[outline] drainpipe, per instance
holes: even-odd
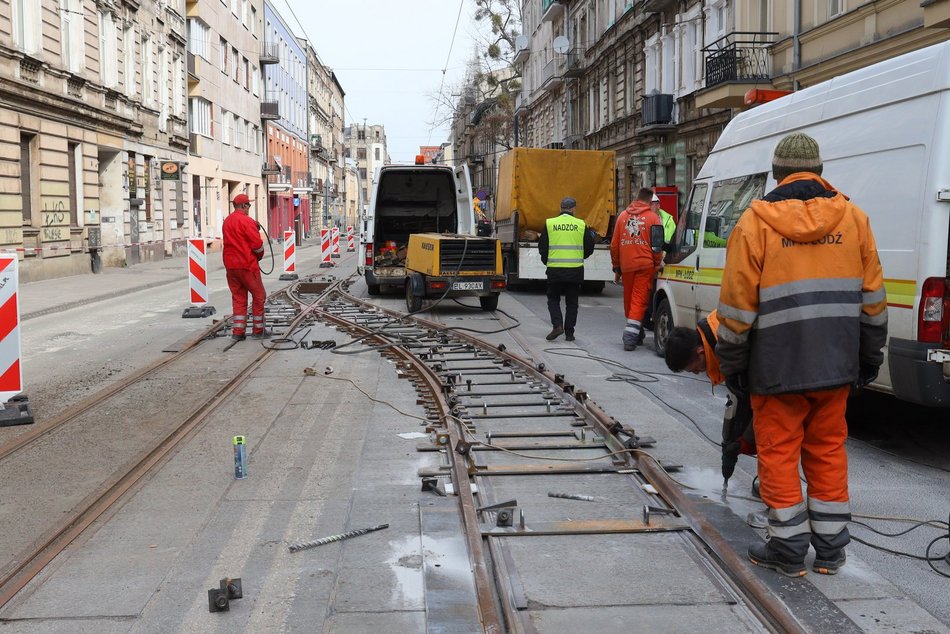
[[[800,39],[801,29],[801,0],[794,0],[793,31],[793,74],[797,73],[801,66],[801,43]],[[796,74],[793,78],[793,90],[796,91],[799,89],[799,83]]]

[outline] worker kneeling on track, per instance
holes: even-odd
[[[744,212],[729,237],[718,309],[719,324],[717,354],[730,391],[751,393],[762,500],[768,505],[768,542],[752,544],[747,552],[752,563],[794,577],[806,574],[804,560],[811,543],[816,552],[813,571],[833,575],[846,562],[845,547],[851,541],[847,526],[851,518],[848,485],[845,411],[850,388],[873,381],[882,362],[887,335],[887,313],[883,274],[868,216],[821,177],[822,167],[817,141],[803,133],[791,133],[777,143],[771,168],[778,186]],[[799,463],[806,479],[807,500],[803,495],[799,474]]]
[[[671,330],[666,343],[665,359],[668,367],[674,372],[687,371],[696,374],[705,371],[713,386],[724,384],[725,378],[720,369],[718,357],[716,356],[718,317],[715,310],[699,322],[696,329],[677,327]],[[727,400],[722,429],[722,473],[724,480],[723,486],[724,492],[733,474],[740,454],[756,455],[755,437],[752,422],[753,418],[749,394],[735,394],[727,388]]]

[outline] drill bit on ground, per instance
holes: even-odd
[[[548,492],[547,497],[568,499],[586,501],[596,501],[595,497],[586,495],[565,493],[552,492]]]
[[[390,524],[382,524],[374,527],[359,529],[340,534],[330,536],[313,541],[290,544],[288,548],[290,552],[295,552],[339,541],[366,534],[375,531],[388,528]]]

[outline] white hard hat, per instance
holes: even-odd
[[[651,202],[660,202],[660,200],[657,194],[654,192]]]

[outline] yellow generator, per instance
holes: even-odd
[[[500,241],[492,238],[432,233],[410,234],[405,266],[406,272],[406,302],[409,312],[419,311],[425,298],[477,296],[483,310],[493,310],[497,308],[499,294],[506,288],[506,280],[503,273]]]

